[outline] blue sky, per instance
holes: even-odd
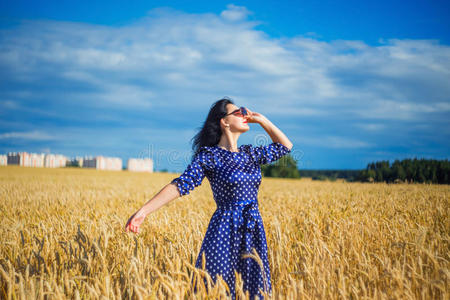
[[[450,67],[449,3],[442,1],[341,1],[248,1],[242,2],[126,1],[32,1],[2,1],[0,7],[0,152],[20,151],[60,153],[68,156],[103,155],[121,157],[125,163],[127,158],[149,156],[154,159],[156,171],[164,168],[180,173],[190,161],[191,149],[190,140],[204,120],[211,104],[224,96],[265,115],[294,142],[293,155],[302,169],[362,169],[371,161],[413,158],[449,159]],[[240,137],[239,144],[270,142],[270,138],[258,124],[250,124],[251,129]]]

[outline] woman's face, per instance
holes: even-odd
[[[231,114],[234,111],[239,110],[239,107],[233,104],[227,104],[227,114],[230,114],[224,118],[223,118],[226,123],[230,125],[229,128],[232,131],[245,132],[249,130],[249,126],[247,122],[247,116],[242,116],[239,111],[235,113]]]

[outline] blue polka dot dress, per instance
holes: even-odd
[[[201,184],[205,176],[209,179],[217,207],[210,220],[196,263],[196,268],[202,268],[202,255],[205,255],[205,267],[215,283],[219,273],[230,288],[232,299],[235,299],[235,269],[242,277],[244,290],[249,291],[250,299],[263,298],[260,290],[272,293],[271,277],[267,252],[266,236],[258,204],[258,190],[262,179],[260,165],[274,162],[291,151],[278,141],[265,146],[241,145],[238,152],[229,151],[218,146],[203,146],[193,159],[181,176],[172,180],[177,187],[181,196],[189,194],[193,189]],[[252,247],[256,250],[264,266],[262,270],[254,258],[241,258],[242,254],[252,253]]]

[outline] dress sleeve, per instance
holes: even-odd
[[[175,184],[181,196],[189,194],[195,187],[200,186],[202,182],[207,173],[212,170],[213,166],[212,153],[207,151],[203,149],[196,154],[190,163],[182,174],[178,177],[174,179],[170,182]]]
[[[288,148],[284,145],[278,142],[274,142],[270,144],[269,145],[252,147],[252,154],[255,160],[255,162],[259,164],[259,165],[268,164],[275,161],[279,159],[285,155],[291,152],[291,149]]]

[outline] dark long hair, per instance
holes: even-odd
[[[199,127],[200,131],[192,138],[193,142],[192,148],[194,152],[193,157],[199,152],[202,146],[213,146],[217,145],[220,140],[222,133],[220,123],[220,119],[227,114],[226,104],[235,104],[229,97],[224,97],[211,105],[210,110],[206,119],[201,127]]]

